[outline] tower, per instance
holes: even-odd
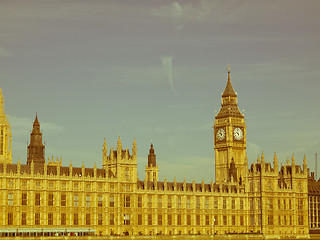
[[[146,171],[145,169],[146,175],[147,182],[148,181],[158,181],[158,165],[156,163],[156,155],[154,154],[154,150],[152,142],[151,145],[149,152],[148,159],[148,164],[146,166]]]
[[[238,178],[233,181],[238,181],[241,176],[242,180],[245,176],[246,146],[246,128],[244,116],[239,110],[237,102],[237,95],[233,88],[230,77],[230,68],[228,65],[228,78],[226,87],[222,95],[221,107],[219,113],[215,116],[214,129],[214,138],[215,160],[215,177],[217,183],[223,183],[231,179],[231,176]]]
[[[35,166],[38,165],[42,166],[45,162],[45,147],[42,143],[42,134],[40,130],[40,124],[36,115],[35,121],[34,121],[33,125],[33,129],[30,135],[30,143],[28,147],[27,160],[27,164],[31,164],[32,160],[34,162]]]
[[[6,116],[4,109],[4,101],[2,93],[0,87],[0,163],[4,163],[11,164],[12,162],[12,128],[10,128],[9,121],[9,117]]]

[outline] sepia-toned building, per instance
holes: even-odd
[[[237,98],[230,79],[230,70],[228,70],[228,80],[222,96],[221,108],[215,119],[213,126],[215,157],[215,182],[206,183],[167,181],[160,181],[158,177],[159,170],[154,147],[152,143],[145,168],[145,180],[138,179],[137,170],[137,145],[134,138],[132,149],[124,148],[119,137],[116,147],[108,147],[105,139],[102,152],[102,167],[87,168],[83,163],[82,167],[64,166],[61,159],[45,161],[45,147],[42,142],[42,135],[37,115],[34,122],[29,144],[26,165],[18,160],[17,164],[12,164],[11,149],[11,130],[3,108],[3,97],[1,93],[0,125],[1,129],[0,168],[0,227],[5,228],[61,228],[65,229],[78,228],[92,228],[99,235],[127,234],[131,235],[182,234],[200,234],[257,233],[265,235],[308,237],[309,233],[308,214],[308,176],[306,158],[302,160],[302,166],[296,163],[294,156],[284,166],[280,166],[275,153],[272,164],[266,161],[263,154],[249,167],[246,152],[246,122],[238,107]]]

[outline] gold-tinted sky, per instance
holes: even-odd
[[[309,167],[314,170],[314,155],[320,148],[319,108],[320,50],[320,18],[318,11],[320,4],[319,0],[297,1],[148,1],[99,1],[65,0],[61,1],[37,0],[19,1],[0,1],[0,84],[5,98],[6,110],[13,128],[13,163],[20,157],[22,162],[26,162],[26,147],[32,123],[37,111],[46,144],[46,156],[62,156],[65,164],[81,165],[83,160],[88,167],[101,164],[103,138],[107,138],[108,148],[116,146],[117,138],[121,136],[123,146],[131,149],[134,135],[137,141],[139,178],[144,179],[144,169],[151,140],[153,141],[162,180],[165,176],[171,181],[175,175],[179,181],[185,177],[189,180],[201,181],[203,176],[208,182],[214,177],[213,124],[214,110],[219,110],[221,97],[227,78],[227,64],[231,64],[231,80],[238,95],[239,109],[244,109],[248,127],[247,134],[249,163],[252,163],[263,149],[267,161],[272,161],[273,152],[277,152],[279,161],[283,163],[294,153],[297,162],[302,163],[303,153],[307,154]]]

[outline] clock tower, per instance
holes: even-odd
[[[214,138],[215,160],[215,177],[217,183],[224,183],[232,180],[237,181],[244,180],[245,176],[246,167],[246,128],[244,116],[239,110],[237,102],[237,95],[233,88],[230,78],[230,68],[228,65],[228,78],[225,90],[222,95],[221,107],[219,113],[215,116],[214,129]]]

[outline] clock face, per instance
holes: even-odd
[[[223,128],[220,128],[217,132],[216,136],[219,141],[222,141],[225,137],[225,132]]]
[[[241,140],[243,137],[243,133],[241,129],[239,128],[235,128],[234,133],[234,138],[237,140]]]

